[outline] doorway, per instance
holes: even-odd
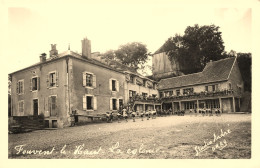
[[[34,116],[38,116],[38,99],[33,99],[33,114]]]

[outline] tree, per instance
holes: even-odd
[[[115,51],[113,50],[110,50],[106,51],[106,52],[102,54],[106,59],[109,59],[114,60],[115,58]]]
[[[172,60],[176,60],[179,62],[182,72],[186,74],[198,72],[202,70],[205,66],[207,62],[211,60],[213,61],[221,59],[225,57],[222,53],[224,52],[224,43],[222,39],[221,32],[219,32],[219,27],[214,25],[205,26],[201,26],[197,25],[192,26],[188,26],[185,31],[183,36],[177,34],[174,36],[169,38],[164,44],[163,49],[168,54],[169,60],[174,61]]]
[[[115,55],[117,59],[121,60],[122,64],[124,64],[133,67],[138,67],[139,64],[141,64],[141,65],[145,63],[147,59],[148,55],[150,55],[150,53],[148,53],[148,51],[146,47],[147,46],[143,44],[138,42],[131,42],[133,43],[128,43],[124,45],[121,45],[118,50],[115,51]]]
[[[238,65],[241,73],[242,79],[243,77],[245,91],[250,91],[251,93],[252,80],[251,75],[252,77],[252,69],[251,71],[252,60],[251,53],[237,53],[237,59]]]

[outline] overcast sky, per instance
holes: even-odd
[[[51,1],[46,1],[46,3],[22,3],[14,5],[10,5],[8,9],[8,18],[7,22],[8,26],[8,57],[14,61],[15,65],[8,67],[8,73],[15,71],[35,63],[39,61],[39,55],[44,52],[48,54],[52,44],[57,44],[57,48],[60,53],[67,50],[69,42],[71,50],[81,52],[81,40],[85,37],[91,40],[92,46],[92,52],[98,51],[103,52],[112,49],[117,49],[119,45],[134,41],[141,42],[147,45],[148,50],[153,53],[171,36],[177,33],[183,35],[184,31],[187,26],[193,26],[194,24],[205,25],[215,24],[220,27],[219,31],[221,31],[226,51],[234,50],[238,52],[252,52],[251,43],[252,34],[251,30],[252,22],[252,10],[249,5],[231,7],[211,6],[189,4],[185,5],[179,5],[175,3],[115,3],[65,3],[61,4],[57,3],[51,3]]]

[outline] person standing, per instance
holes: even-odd
[[[122,111],[124,119],[127,121],[125,122],[129,122],[127,120],[128,117],[126,108],[124,107]]]
[[[135,122],[136,113],[137,112],[133,111],[132,111],[131,115],[132,113],[133,122]]]

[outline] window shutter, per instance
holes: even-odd
[[[116,91],[119,92],[119,81],[116,81]]]
[[[112,79],[109,79],[109,90],[112,91]]]
[[[59,73],[57,71],[56,73],[56,85],[58,88],[59,77]]]
[[[18,95],[19,91],[19,82],[17,82],[16,85],[16,92]]]
[[[46,79],[47,88],[49,88],[49,84],[50,86],[49,81],[49,74],[47,74]]]
[[[37,90],[40,90],[40,77],[37,77]]]
[[[110,98],[110,110],[113,110],[113,105],[112,98]]]
[[[22,112],[24,112],[24,101],[22,101]]]
[[[117,99],[116,104],[117,111],[119,108],[119,99]]]
[[[93,75],[93,87],[96,88],[96,75]]]
[[[51,115],[51,97],[48,97],[48,107],[49,115]]]
[[[83,96],[83,110],[86,110],[87,106],[86,108],[86,96]]]
[[[86,73],[84,72],[82,73],[83,77],[83,85],[85,88],[86,84]]]
[[[93,105],[95,111],[96,109],[97,111],[97,97],[93,97],[94,102],[93,100],[94,106]]]
[[[22,86],[22,92],[24,95],[24,81],[21,82]]]
[[[34,78],[31,78],[30,81],[30,91],[32,91],[32,79]]]

